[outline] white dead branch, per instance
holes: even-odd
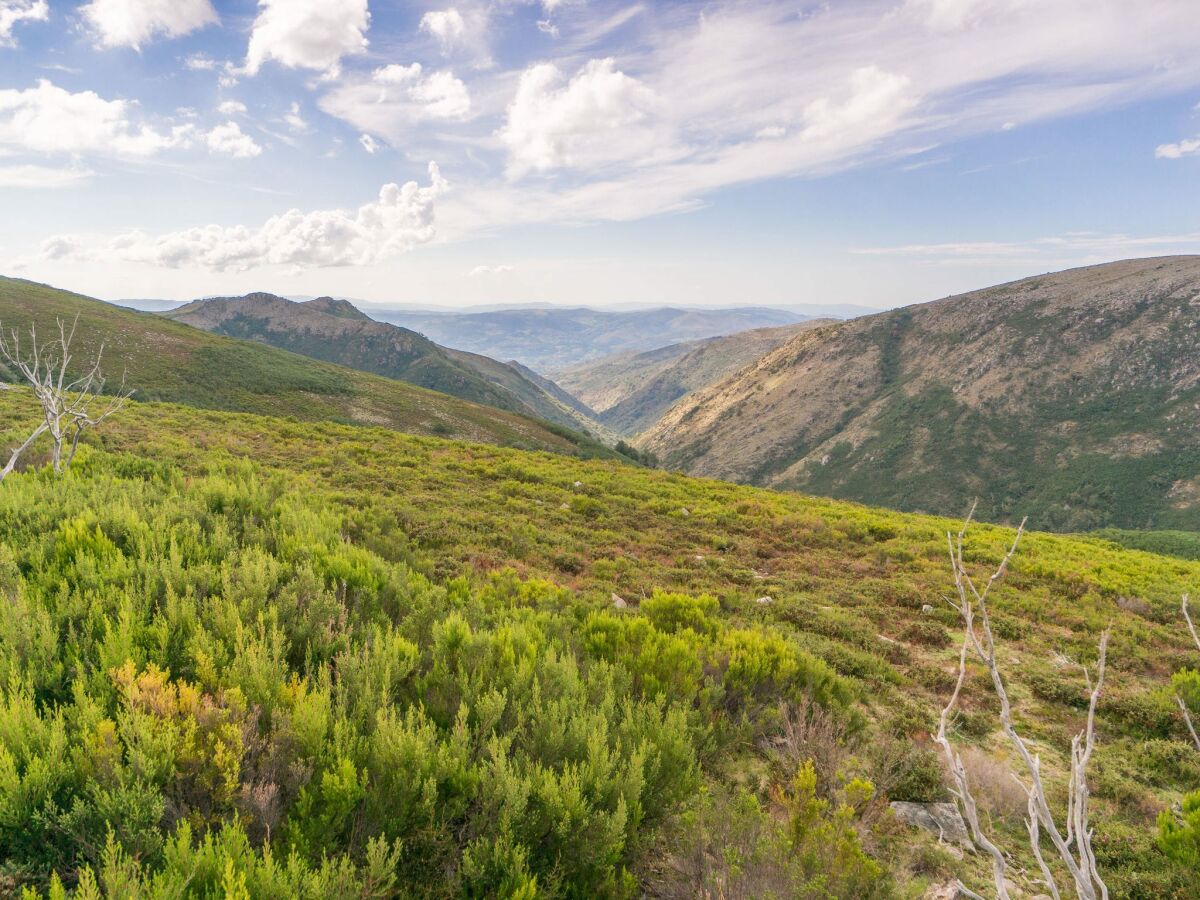
[[[981,589],[970,575],[963,559],[963,543],[974,512],[973,506],[957,536],[947,535],[958,601],[948,600],[964,621],[964,638],[959,657],[959,672],[954,692],[941,714],[935,740],[943,750],[954,784],[953,792],[968,823],[973,839],[990,855],[998,900],[1009,900],[1010,894],[1004,878],[1007,866],[1003,852],[983,833],[962,760],[949,741],[947,730],[965,680],[968,655],[972,653],[986,668],[1000,704],[1001,727],[1023,761],[1029,781],[1021,783],[1027,794],[1029,815],[1026,823],[1032,850],[1049,892],[1058,900],[1061,896],[1056,880],[1042,853],[1041,843],[1043,830],[1074,883],[1076,895],[1081,900],[1107,900],[1108,890],[1097,869],[1088,817],[1089,791],[1085,775],[1095,747],[1095,713],[1104,683],[1109,630],[1101,636],[1095,685],[1085,666],[1084,673],[1091,696],[1085,728],[1072,739],[1065,832],[1056,823],[1048,803],[1038,757],[1016,730],[1005,682],[999,666],[988,606],[988,596],[993,586],[1004,575],[1024,533],[1024,520],[1003,560]]]
[[[43,344],[39,344],[35,324],[29,328],[29,349],[23,350],[20,334],[14,329],[6,335],[0,330],[0,356],[22,376],[32,389],[42,409],[42,420],[21,445],[13,449],[6,465],[0,472],[0,482],[14,470],[21,456],[42,434],[49,434],[51,441],[51,461],[55,472],[60,472],[72,462],[83,434],[101,423],[122,408],[133,392],[126,388],[124,378],[116,391],[104,397],[105,379],[101,371],[103,344],[98,348],[94,361],[74,380],[68,375],[73,357],[71,349],[78,323],[77,316],[68,329],[63,320],[56,320],[58,336]]]
[[[1200,738],[1192,721],[1189,710],[1182,696],[1176,693],[1176,699],[1184,718],[1185,723],[1197,749],[1200,750]],[[1198,650],[1200,650],[1200,636],[1192,619],[1189,612],[1189,596],[1185,593],[1182,597],[1182,612],[1189,631]]]

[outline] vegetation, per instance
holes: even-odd
[[[959,649],[936,632],[955,628],[956,614],[938,599],[951,589],[943,520],[708,481],[618,464],[399,434],[385,430],[133,402],[85,441],[71,470],[54,476],[41,447],[0,488],[0,873],[7,890],[87,897],[246,896],[687,896],[916,897],[935,879],[987,884],[987,862],[973,854],[960,859],[890,817],[886,801],[946,798],[929,737],[952,690]],[[1066,657],[1094,666],[1097,635],[1113,620],[1106,688],[1099,706],[1090,815],[1098,864],[1114,897],[1195,897],[1196,868],[1156,844],[1156,819],[1199,783],[1169,678],[1193,657],[1178,618],[1178,595],[1200,583],[1200,563],[1120,548],[1108,541],[1031,533],[987,603],[1007,667],[1006,683],[1024,739],[1037,744],[1051,804],[1066,805],[1067,746],[1088,712],[1083,680],[1062,677]],[[1011,766],[985,689],[962,695],[954,742]],[[1011,877],[1036,871],[1022,821],[980,794],[980,814],[1013,861]],[[1004,557],[1013,532],[980,525],[967,543],[963,565],[985,573]],[[37,413],[27,390],[0,390],[0,446],[27,432]],[[968,664],[968,686],[986,674]]]

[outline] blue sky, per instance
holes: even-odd
[[[185,298],[259,290],[308,295],[327,293],[378,302],[465,305],[494,302],[756,304],[853,303],[882,307],[924,300],[1024,275],[1130,256],[1200,251],[1200,23],[1195,0],[867,0],[816,2],[635,3],[582,0],[404,3],[379,0],[0,0],[0,270],[107,298]]]

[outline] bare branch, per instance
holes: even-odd
[[[974,833],[977,828],[977,818],[962,767],[945,734],[949,713],[958,699],[965,676],[966,654],[970,648],[988,670],[1000,707],[1001,727],[1023,761],[1028,777],[1029,818],[1027,824],[1032,849],[1053,897],[1060,897],[1059,890],[1041,852],[1041,836],[1043,829],[1075,883],[1076,893],[1081,900],[1107,900],[1107,888],[1096,867],[1088,821],[1089,791],[1085,774],[1095,747],[1095,715],[1104,682],[1109,629],[1101,637],[1095,686],[1087,669],[1084,674],[1091,694],[1085,728],[1072,739],[1065,835],[1059,830],[1049,806],[1038,759],[1015,728],[1012,709],[1004,679],[999,666],[987,600],[992,588],[1004,575],[1019,545],[1026,524],[1023,520],[1008,551],[981,590],[966,569],[963,550],[966,534],[974,512],[974,504],[956,538],[947,534],[951,562],[959,603],[956,607],[964,624],[964,640],[960,657],[959,678],[949,704],[943,711],[936,740],[942,746],[956,784],[956,793]],[[993,852],[993,874],[998,896],[1003,900],[1007,895],[1002,857],[998,860]],[[974,614],[977,606],[979,615],[978,628]],[[979,841],[988,850],[989,841]]]
[[[1193,640],[1196,645],[1198,650],[1200,650],[1200,635],[1198,635],[1197,630],[1189,613],[1189,595],[1183,594],[1181,603],[1182,612]]]
[[[0,476],[0,481],[13,471],[19,458],[39,436],[48,432],[51,442],[51,462],[56,473],[72,463],[83,434],[101,423],[121,409],[132,394],[126,385],[124,376],[118,390],[108,396],[108,401],[98,415],[91,412],[104,391],[106,382],[101,369],[104,345],[100,345],[91,364],[71,381],[72,346],[79,324],[78,314],[69,326],[61,319],[56,320],[58,338],[39,345],[36,326],[31,324],[29,349],[23,352],[20,334],[12,328],[7,338],[0,328],[0,354],[28,383],[41,407],[43,420],[30,437],[16,450]],[[70,445],[65,460],[63,454],[64,443]]]

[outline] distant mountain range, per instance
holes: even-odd
[[[627,352],[594,360],[552,374],[558,384],[585,403],[601,423],[626,436],[632,436],[648,428],[682,398],[722,379],[757,360],[803,331],[833,323],[832,319],[815,319],[791,325],[756,329],[725,336],[681,343],[639,353]]]
[[[371,310],[371,316],[418,332],[442,345],[507,360],[513,359],[543,374],[619,352],[650,350],[664,345],[745,331],[749,329],[794,324],[806,317],[783,310],[754,307],[727,309],[685,309],[665,308],[620,312],[578,308],[517,309],[488,312],[448,313],[418,313],[399,310]]]
[[[673,467],[697,474],[864,501],[900,509],[960,515],[977,495],[982,516],[1002,521],[1028,514],[1039,529],[1082,530],[1105,526],[1200,529],[1200,256],[1127,261],[1061,272],[802,332],[746,368],[686,398],[670,409],[636,443]]]

